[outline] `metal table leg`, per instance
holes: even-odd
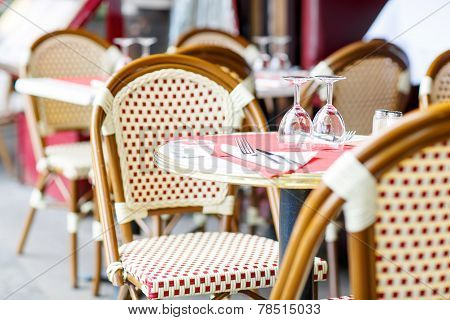
[[[310,192],[310,190],[286,189],[281,189],[280,192],[280,261],[284,255],[290,236],[299,212],[303,204]],[[310,276],[311,281],[308,281],[300,298],[302,300],[309,300],[313,299],[313,275],[310,271]]]

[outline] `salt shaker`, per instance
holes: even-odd
[[[388,118],[388,115],[390,111],[386,109],[378,109],[377,111],[376,109],[373,119],[372,135],[379,132],[386,128],[388,124],[387,122]]]
[[[402,119],[403,116],[402,112],[398,111],[389,111],[387,115],[387,126],[390,127],[397,123],[398,121]]]

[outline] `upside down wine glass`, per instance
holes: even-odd
[[[298,146],[308,141],[312,133],[312,122],[310,116],[300,104],[301,85],[315,78],[314,77],[306,76],[284,76],[283,79],[291,82],[294,86],[295,91],[294,98],[294,104],[290,110],[284,115],[279,127],[278,134],[279,142],[293,147]]]
[[[338,145],[341,143],[346,133],[345,124],[343,118],[337,109],[332,105],[333,89],[333,83],[347,78],[340,76],[316,76],[315,78],[326,84],[327,92],[327,102],[319,111],[314,118],[313,123],[313,133],[314,137],[334,143]]]
[[[155,37],[138,37],[137,39],[136,37],[136,42],[140,45],[141,45],[142,50],[141,53],[141,57],[145,57],[149,55],[150,55],[150,50],[151,46],[157,42],[157,38]]]
[[[252,67],[256,71],[267,69],[269,65],[271,59],[269,54],[267,52],[267,45],[268,45],[270,41],[270,37],[266,36],[256,36],[252,38],[254,39],[253,40],[258,46],[259,50],[259,54]]]

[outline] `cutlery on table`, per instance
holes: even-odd
[[[255,151],[248,141],[245,137],[236,137],[235,140],[242,154],[246,155],[255,156],[259,154],[260,154],[264,156],[270,160],[278,164],[280,164],[280,162],[269,155],[265,153]]]

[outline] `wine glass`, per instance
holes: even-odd
[[[130,49],[129,51],[130,46],[136,43],[136,39],[134,38],[116,38],[112,41],[117,45],[120,46],[121,50],[125,60],[124,62],[127,63],[132,61],[131,57],[130,56]]]
[[[272,58],[270,62],[270,68],[274,70],[284,70],[288,69],[291,65],[287,51],[287,44],[290,42],[291,38],[290,36],[276,36],[272,37],[271,36],[273,55],[272,53]]]
[[[150,55],[150,47],[157,42],[157,38],[155,37],[138,37],[136,40],[136,41],[142,48],[141,57],[144,57]]]
[[[294,104],[290,110],[284,115],[279,127],[278,134],[279,142],[291,146],[298,146],[308,141],[312,133],[312,122],[310,116],[300,104],[301,86],[307,82],[314,79],[314,77],[308,76],[285,76],[281,78],[294,84]]]
[[[347,78],[340,76],[329,76],[322,75],[314,77],[327,85],[327,102],[319,111],[314,118],[313,123],[313,133],[314,137],[334,143],[338,144],[341,143],[346,133],[344,120],[338,110],[332,105],[333,89],[333,83]]]
[[[253,66],[252,66],[255,71],[258,71],[266,69],[269,65],[271,58],[269,54],[267,52],[267,45],[268,45],[270,41],[270,37],[266,36],[255,36],[254,38],[253,36],[253,40],[258,46],[259,50],[259,54],[258,58],[254,61]]]

